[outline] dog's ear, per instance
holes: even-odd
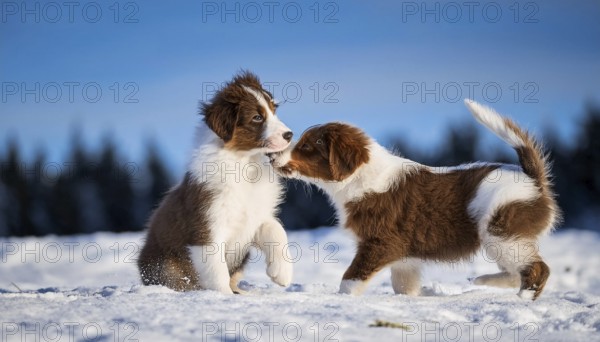
[[[240,71],[230,82],[226,84],[224,88],[218,92],[210,103],[201,103],[201,112],[204,116],[204,120],[208,127],[212,130],[222,139],[226,142],[232,139],[242,100],[248,94],[244,87],[251,87],[257,89],[262,89],[259,79],[256,75],[248,71]]]
[[[220,138],[227,142],[232,138],[238,117],[239,105],[246,92],[236,79],[240,76],[236,76],[233,81],[226,84],[224,88],[219,91],[214,97],[210,103],[201,103],[201,112],[204,116],[204,120],[209,128],[215,132]]]
[[[227,142],[232,138],[237,120],[237,104],[229,101],[224,98],[218,98],[212,103],[201,103],[201,111],[204,116],[204,120],[208,127],[218,135],[222,139]]]
[[[367,147],[369,142],[368,138],[362,131],[355,127],[350,126],[346,124],[336,123],[328,125],[326,132],[326,137],[328,141],[329,151],[329,164],[332,177],[336,181],[341,181],[349,176],[360,166],[369,161],[369,151]]]

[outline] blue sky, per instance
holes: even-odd
[[[384,143],[396,136],[424,149],[436,147],[450,123],[461,124],[472,120],[459,99],[470,96],[514,117],[520,124],[536,132],[553,127],[564,139],[577,142],[572,133],[587,103],[600,101],[600,1],[513,1],[444,2],[430,1],[310,1],[232,2],[213,1],[75,2],[71,9],[61,2],[3,1],[0,16],[0,78],[3,86],[0,104],[0,138],[3,144],[10,137],[17,137],[28,156],[41,149],[49,153],[51,161],[64,161],[72,129],[80,129],[86,144],[93,148],[107,135],[113,136],[124,155],[133,161],[143,157],[146,141],[155,140],[173,169],[181,173],[192,145],[194,128],[198,121],[197,102],[210,96],[210,90],[242,68],[254,70],[280,100],[288,100],[280,107],[279,116],[298,134],[311,125],[335,120],[353,122]]]

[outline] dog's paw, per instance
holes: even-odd
[[[366,284],[364,281],[356,279],[343,279],[340,284],[340,287],[338,293],[343,294],[356,295],[360,295],[364,292]]]
[[[522,299],[527,300],[534,300],[538,298],[536,297],[540,294],[535,292],[537,291],[533,290],[521,289],[518,293],[517,295]]]
[[[240,287],[236,287],[238,288],[232,289],[233,294],[240,295],[244,295],[248,294],[248,292],[239,288]]]
[[[292,264],[284,260],[275,260],[274,262],[270,263],[267,268],[267,274],[271,279],[274,282],[279,285],[286,287],[290,285],[292,280]]]
[[[236,294],[246,294],[249,292],[245,290],[240,288],[241,287],[237,284],[231,284],[230,287],[233,293]]]
[[[476,285],[487,285],[486,282],[485,278],[481,277],[483,276],[479,276],[477,277],[471,277],[467,279],[473,284]]]

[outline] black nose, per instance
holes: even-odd
[[[284,133],[283,132],[283,137],[286,141],[290,142],[293,136],[293,132],[289,131]]]

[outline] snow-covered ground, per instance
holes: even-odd
[[[600,235],[591,232],[567,231],[557,233],[541,241],[541,252],[553,271],[545,291],[535,303],[519,298],[516,289],[497,289],[472,285],[467,278],[497,271],[487,252],[479,255],[472,262],[451,266],[429,265],[424,271],[422,297],[394,296],[389,279],[389,270],[383,271],[372,280],[366,294],[360,297],[336,294],[339,282],[353,255],[354,243],[341,229],[327,229],[289,233],[289,257],[294,260],[294,283],[286,289],[271,283],[265,273],[263,259],[250,263],[241,286],[250,293],[243,295],[223,295],[209,291],[179,293],[160,286],[145,287],[140,285],[135,260],[143,235],[139,233],[116,234],[102,233],[82,236],[15,239],[0,239],[1,254],[0,273],[0,303],[1,341],[68,341],[77,340],[114,341],[173,341],[177,340],[262,341],[520,341],[600,341]],[[378,320],[386,321],[387,327],[369,327]]]

